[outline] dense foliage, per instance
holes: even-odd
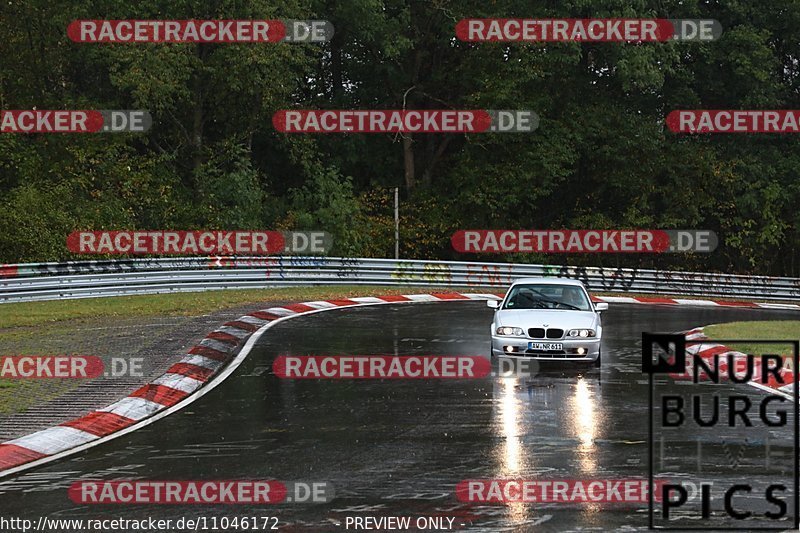
[[[796,137],[785,135],[675,135],[664,128],[664,116],[673,109],[797,109],[800,66],[800,0],[564,0],[554,1],[506,0],[217,0],[213,1],[7,0],[0,4],[0,109],[149,109],[155,122],[147,134],[0,135],[0,262],[67,259],[65,236],[74,229],[258,229],[323,229],[335,234],[335,254],[388,257],[393,255],[392,189],[401,187],[401,253],[402,257],[560,262],[798,275],[798,214],[800,154]],[[713,228],[722,242],[715,254],[693,256],[463,256],[450,249],[450,234],[461,228]],[[285,108],[406,108],[532,109],[542,118],[538,131],[530,134],[301,135],[276,133],[271,114]],[[463,17],[534,17],[715,18],[726,30],[719,42],[625,43],[472,44],[454,39],[454,24]],[[78,18],[134,19],[241,18],[328,19],[337,31],[327,44],[190,44],[104,45],[72,43],[66,36],[67,23]]]

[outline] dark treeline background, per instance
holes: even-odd
[[[389,257],[393,255],[392,187],[401,187],[401,255],[407,258],[476,259],[669,268],[798,276],[798,213],[800,156],[797,137],[773,135],[678,136],[665,129],[664,118],[671,109],[719,108],[797,109],[800,66],[800,1],[790,0],[560,0],[533,2],[529,0],[246,0],[191,1],[4,0],[0,5],[0,109],[149,109],[155,122],[147,134],[0,135],[0,262],[68,259],[64,237],[74,229],[323,229],[334,234],[336,255]],[[458,255],[449,244],[451,232],[466,228],[636,228],[714,229],[722,242],[714,254],[654,256]],[[531,134],[292,135],[277,133],[270,122],[274,111],[287,108],[401,108],[405,99],[407,108],[530,109],[541,115],[539,130]],[[725,27],[722,39],[711,43],[473,44],[454,39],[455,22],[465,17],[567,17],[716,18]],[[117,19],[250,18],[328,19],[337,29],[332,42],[324,44],[153,44],[141,45],[73,44],[65,34],[70,20],[89,18]]]

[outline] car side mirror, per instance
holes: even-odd
[[[608,303],[604,302],[599,302],[595,304],[595,308],[596,312],[604,311],[609,309]]]
[[[488,300],[486,301],[487,307],[495,309],[499,308],[499,301],[495,300]]]

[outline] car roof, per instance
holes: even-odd
[[[521,278],[513,281],[512,286],[522,284],[533,284],[556,285],[566,285],[582,287],[584,286],[581,281],[567,278],[547,277],[548,278],[542,277],[537,278],[533,277],[528,278]]]

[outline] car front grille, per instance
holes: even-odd
[[[528,331],[529,336],[532,338],[537,338],[558,339],[562,338],[564,334],[564,330],[555,328],[548,329],[542,328],[530,328]]]

